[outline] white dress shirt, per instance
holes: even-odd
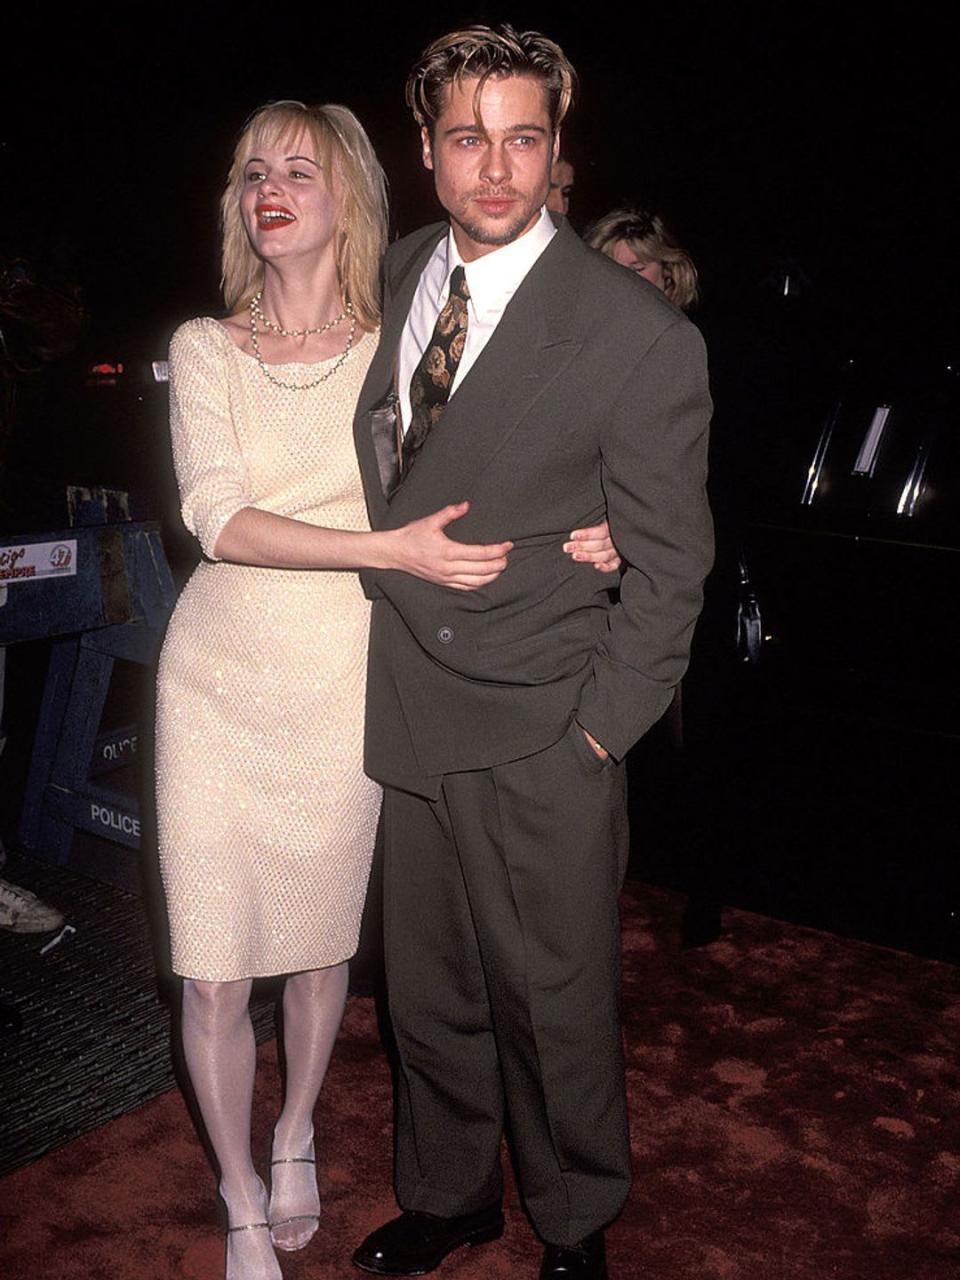
[[[438,244],[422,272],[401,337],[399,353],[397,387],[399,395],[402,425],[405,433],[411,419],[410,382],[413,374],[431,340],[437,319],[449,296],[450,277],[456,266],[463,265],[470,294],[465,346],[450,392],[454,394],[492,335],[514,293],[555,234],[556,229],[545,207],[533,227],[517,239],[466,264],[458,252],[452,230]]]

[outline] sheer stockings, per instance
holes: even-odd
[[[283,998],[284,1046],[287,1069],[287,1085],[283,1108],[274,1132],[272,1155],[270,1213],[273,1240],[278,1248],[288,1251],[302,1248],[317,1230],[320,1207],[314,1158],[313,1112],[341,1021],[348,989],[348,967],[346,963],[334,967],[295,974],[287,979]]]
[[[287,1249],[303,1247],[316,1229],[319,1205],[314,1164],[280,1164],[273,1169],[274,1185],[268,1211],[265,1187],[254,1169],[250,1147],[251,1110],[256,1056],[254,1034],[248,1011],[251,981],[207,982],[184,980],[182,1034],[185,1060],[207,1134],[220,1168],[220,1194],[226,1207],[229,1227],[240,1227],[307,1214],[306,1220],[281,1225],[275,1235],[277,1246]],[[284,1038],[287,1066],[287,1092],[274,1137],[273,1159],[313,1156],[312,1114],[342,1016],[347,986],[347,964],[300,974],[288,978],[284,995]],[[269,1230],[257,1227],[227,1234],[226,1280],[282,1280]]]
[[[228,1227],[250,1226],[250,1230],[228,1232],[226,1239],[226,1280],[281,1280],[281,1273],[271,1243],[269,1231],[250,1225],[267,1221],[265,1189],[254,1168],[250,1150],[250,1119],[255,1067],[255,1040],[248,1012],[250,980],[217,983],[184,980],[182,1032],[185,1059],[206,1131],[220,1167],[220,1193],[227,1210]]]
[[[262,1181],[258,1179],[260,1192],[258,1206],[253,1217],[239,1222],[228,1204],[228,1229],[226,1235],[226,1249],[225,1280],[283,1280],[273,1247],[267,1216],[267,1193]]]

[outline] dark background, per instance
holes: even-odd
[[[63,18],[22,8],[4,19],[3,236],[57,272],[77,275],[102,352],[132,344],[160,348],[174,321],[218,306],[216,210],[234,136],[250,110],[273,97],[343,102],[355,109],[368,128],[390,177],[395,227],[403,233],[434,214],[429,178],[419,166],[416,132],[401,96],[407,69],[426,42],[458,21],[509,21],[545,31],[561,43],[580,72],[582,88],[565,140],[578,169],[572,219],[579,226],[623,199],[643,200],[666,213],[701,266],[708,307],[725,307],[755,289],[780,260],[800,263],[831,321],[856,333],[886,327],[904,342],[955,341],[955,136],[946,105],[955,81],[956,22],[926,3],[887,8],[844,4],[612,6],[474,5],[452,14],[448,6],[421,3],[381,18],[366,7],[275,4],[255,6],[81,6]]]

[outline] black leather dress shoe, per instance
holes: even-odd
[[[454,1217],[441,1217],[414,1211],[406,1211],[370,1234],[353,1255],[353,1262],[360,1269],[374,1274],[413,1276],[422,1275],[435,1269],[449,1253],[462,1246],[479,1244],[497,1239],[503,1234],[504,1222],[501,1206],[497,1204],[475,1212]]]
[[[539,1280],[607,1280],[608,1276],[605,1255],[604,1234],[598,1230],[574,1246],[546,1245]]]

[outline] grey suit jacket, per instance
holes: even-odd
[[[712,525],[705,495],[707,430],[711,410],[703,345],[698,331],[654,287],[586,247],[564,221],[557,234],[516,291],[491,339],[455,393],[409,475],[389,500],[384,492],[382,406],[391,389],[399,341],[421,272],[447,224],[428,227],[390,246],[384,265],[384,315],[380,342],[357,406],[355,436],[372,527],[390,529],[467,498],[472,509],[447,532],[464,542],[514,541],[509,566],[493,584],[475,592],[455,592],[394,571],[364,571],[364,588],[374,602],[368,677],[366,768],[375,779],[427,795],[437,795],[443,773],[493,766],[545,748],[562,735],[574,715],[617,759],[660,717],[683,673],[712,555]],[[606,575],[569,559],[560,548],[570,529],[599,521],[605,514],[625,565],[616,601]]]

